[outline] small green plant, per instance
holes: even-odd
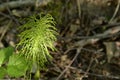
[[[25,60],[26,59],[22,56],[17,55],[19,54],[13,54],[14,52],[14,48],[12,47],[6,47],[8,48],[4,48],[0,50],[0,79],[4,78],[4,77],[6,74],[11,77],[19,77],[25,75],[27,68],[28,68],[27,63]]]
[[[18,50],[18,54],[12,54],[14,53],[14,49],[10,47],[0,50],[0,80],[2,77],[3,79],[6,74],[10,76],[11,77],[16,77],[25,76],[27,71],[28,73],[29,71],[27,70],[32,70],[32,69],[35,63],[36,66],[37,64],[37,68],[35,76],[38,75],[38,77],[41,77],[37,74],[41,74],[38,72],[40,72],[39,70],[43,69],[47,66],[44,65],[49,61],[47,60],[52,58],[50,54],[49,53],[48,49],[54,51],[55,49],[54,45],[53,45],[56,40],[56,36],[58,33],[56,32],[56,28],[53,26],[55,26],[55,22],[53,18],[50,14],[45,15],[41,14],[37,15],[35,15],[27,19],[27,21],[24,25],[20,26],[19,30],[21,30],[21,33],[19,34],[20,40],[16,47]]]
[[[28,61],[32,61],[32,63],[36,63],[40,68],[44,68],[45,66],[46,61],[47,63],[48,58],[52,58],[51,57],[48,51],[48,48],[52,50],[55,50],[55,48],[53,44],[55,40],[56,42],[56,37],[55,35],[57,34],[56,29],[54,26],[55,26],[55,22],[53,18],[50,14],[48,14],[44,16],[43,14],[38,14],[40,15],[30,17],[27,22],[26,24],[22,25],[20,29],[23,30],[25,30],[19,34],[20,40],[21,41],[17,44],[17,48],[21,47],[23,48],[19,48],[21,49],[19,51],[20,55],[26,56],[25,57]]]

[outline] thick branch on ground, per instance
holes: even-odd
[[[78,47],[82,45],[83,46],[88,45],[86,44],[91,44],[95,43],[100,40],[106,38],[113,36],[114,36],[120,32],[120,26],[116,26],[116,27],[111,28],[104,32],[105,33],[98,34],[94,36],[89,37],[88,39],[84,39],[77,42],[76,42],[74,46],[78,46]]]
[[[34,6],[36,3],[40,5],[38,6],[44,6],[48,4],[51,0],[21,0],[23,1],[19,0],[17,1],[12,1],[1,4],[0,5],[0,11],[3,11],[7,9],[7,7],[11,8],[9,9],[14,8],[26,6]]]

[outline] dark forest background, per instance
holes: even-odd
[[[38,14],[42,12],[46,14],[51,14],[54,18],[56,22],[56,27],[58,31],[59,35],[57,36],[57,40],[54,45],[57,49],[58,50],[54,52],[50,51],[50,53],[53,57],[53,60],[47,66],[47,70],[45,70],[41,71],[41,76],[40,80],[120,80],[120,6],[120,0],[0,0],[0,49],[6,48],[6,47],[10,46],[15,47],[17,42],[19,41],[19,39],[16,35],[20,32],[19,31],[18,27],[23,24],[23,19],[28,17],[32,15]],[[16,78],[14,79],[19,80],[23,78],[21,77],[20,78]]]

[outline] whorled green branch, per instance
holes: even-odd
[[[23,30],[25,30],[19,34],[20,40],[20,41],[17,45],[17,49],[19,46],[20,50],[19,51],[21,55],[25,56],[26,59],[33,62],[38,64],[40,67],[44,67],[46,62],[47,62],[48,58],[51,58],[51,55],[49,53],[48,48],[52,50],[55,50],[55,48],[53,44],[55,40],[56,42],[56,36],[58,33],[56,32],[55,23],[54,19],[53,18],[50,14],[48,14],[44,16],[43,17],[40,13],[39,15],[30,17],[27,22],[27,23],[21,26],[20,29]]]

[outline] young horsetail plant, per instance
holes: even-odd
[[[52,58],[50,54],[49,53],[48,49],[55,50],[55,48],[53,44],[55,40],[56,42],[56,36],[58,33],[56,32],[56,28],[53,26],[55,26],[55,22],[52,16],[49,14],[43,16],[42,14],[38,14],[40,15],[30,17],[27,21],[27,23],[21,26],[20,29],[21,30],[25,30],[19,34],[20,40],[21,41],[17,44],[17,48],[20,48],[19,53],[21,55],[25,57],[25,59],[33,63],[37,64],[37,66],[41,67],[39,68],[44,68],[45,66],[45,64],[48,60],[48,58]]]

